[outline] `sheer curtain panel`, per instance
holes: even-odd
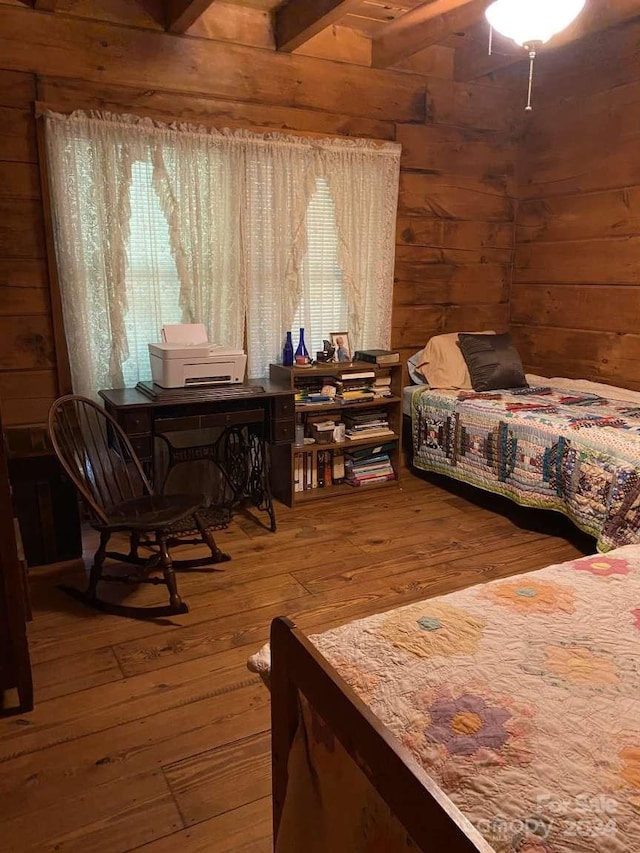
[[[204,322],[214,342],[242,349],[244,342],[244,315],[246,308],[246,290],[239,221],[244,189],[242,156],[233,140],[220,133],[184,126],[179,129],[137,117],[76,112],[70,116],[47,114],[46,135],[56,251],[65,326],[74,391],[93,397],[100,388],[121,387],[151,377],[147,343],[159,340],[163,323]]]

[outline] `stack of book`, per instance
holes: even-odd
[[[372,410],[350,412],[344,414],[342,418],[346,427],[346,439],[353,440],[361,441],[373,438],[393,436],[393,432],[389,427],[388,415],[385,409],[370,409]]]
[[[373,349],[369,350],[359,350],[354,353],[354,359],[357,361],[363,361],[379,365],[386,365],[399,363],[400,359],[399,352],[380,349]]]
[[[391,376],[378,375],[372,384],[371,389],[374,395],[374,398],[392,397],[391,386]]]
[[[334,399],[335,393],[335,383],[333,379],[328,379],[324,377],[306,377],[296,384],[295,393],[295,400],[296,404],[314,404],[330,402]],[[332,391],[331,395],[326,391]]]
[[[385,452],[374,452],[378,449],[365,448],[345,454],[345,483],[352,486],[361,486],[395,479],[395,473],[392,467],[389,454]]]
[[[374,393],[372,390],[372,384],[375,379],[375,371],[363,371],[361,372],[345,373],[340,375],[340,379],[336,382],[337,394],[337,399],[343,403],[362,402],[374,399]]]

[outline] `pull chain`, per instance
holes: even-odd
[[[527,103],[525,111],[532,111],[532,107],[531,103],[532,97],[532,92],[534,69],[534,65],[536,57],[536,49],[529,49],[529,55],[530,63],[529,70],[528,93]]]

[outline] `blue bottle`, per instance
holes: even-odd
[[[286,337],[286,341],[283,350],[282,358],[282,362],[284,366],[292,366],[294,362],[294,352],[292,340],[292,332],[287,330]]]
[[[310,356],[305,344],[304,335],[304,328],[300,328],[299,332],[300,334],[298,347],[295,352],[295,362],[298,364],[308,364],[310,361]]]

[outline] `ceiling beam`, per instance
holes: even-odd
[[[166,0],[166,28],[169,32],[178,33],[183,33],[191,27],[207,10],[216,0]]]
[[[349,12],[356,8],[359,4],[359,0],[289,0],[291,1],[276,11],[275,24],[276,45],[278,50],[284,52],[291,52],[304,44],[324,29],[338,22]]]
[[[399,17],[384,28],[380,36],[373,40],[372,51],[372,63],[374,67],[383,68],[390,67],[400,60],[425,48],[446,40],[451,35],[474,25],[483,14],[491,0],[432,0],[432,2],[415,8]]]
[[[601,0],[597,3],[587,4],[576,20],[567,28],[555,36],[540,51],[552,51],[565,45],[593,34],[640,17],[640,10],[637,0]],[[454,77],[458,82],[470,82],[498,70],[508,67],[526,59],[526,52],[513,43],[500,36],[495,54],[490,58],[480,44],[473,41],[459,48],[455,54]]]
[[[47,11],[52,12],[56,9],[58,4],[58,0],[34,0],[34,8],[40,11]]]

